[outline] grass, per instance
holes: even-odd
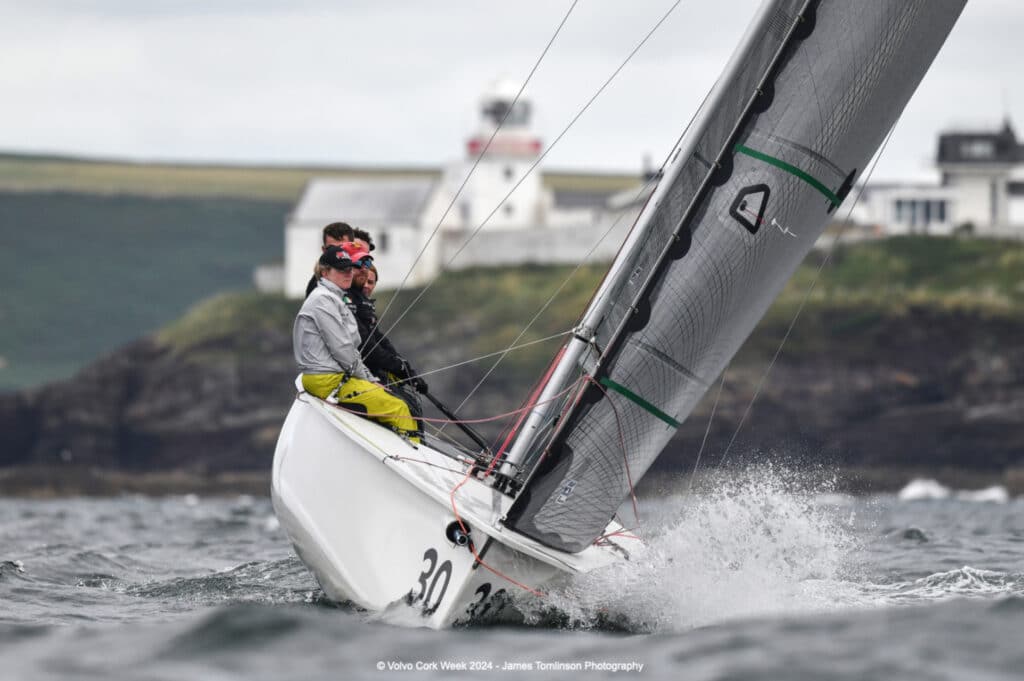
[[[297,200],[305,183],[313,177],[397,177],[436,175],[437,170],[409,168],[357,168],[254,166],[202,164],[139,163],[116,160],[96,160],[56,157],[0,155],[0,191],[38,192],[43,191],[60,191],[105,194],[125,194],[149,196],[229,197],[291,202]]]
[[[194,305],[181,317],[158,331],[155,336],[156,341],[170,347],[175,353],[184,354],[215,346],[220,350],[242,353],[258,350],[246,345],[250,333],[264,331],[284,333],[289,331],[301,302],[288,299],[278,295],[249,291],[220,294]]]
[[[204,164],[144,163],[128,161],[11,154],[0,154],[0,192],[25,192],[58,191],[105,194],[126,194],[151,196],[229,197],[281,201],[296,201],[307,181],[315,177],[332,177],[385,178],[437,176],[439,169],[426,167],[380,167],[276,166]],[[617,191],[635,186],[638,178],[627,174],[599,174],[565,171],[544,172],[544,184],[552,190]]]

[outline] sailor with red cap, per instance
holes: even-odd
[[[418,442],[418,428],[405,402],[391,394],[381,385],[362,360],[359,349],[362,339],[359,333],[359,326],[351,307],[353,303],[348,293],[352,285],[355,264],[345,247],[351,244],[326,247],[319,260],[323,273],[317,286],[305,301],[296,318],[293,330],[293,347],[296,361],[302,373],[302,385],[306,391],[323,399],[331,399],[362,412]]]

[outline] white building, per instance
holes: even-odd
[[[851,220],[856,224],[877,226],[877,236],[911,234],[948,235],[952,234],[956,225],[954,211],[958,196],[954,188],[925,184],[894,184],[870,184],[864,189],[850,215]]]
[[[1019,145],[1011,124],[1007,120],[999,131],[950,132],[940,135],[936,159],[941,178],[939,184],[880,184],[867,186],[850,218],[855,222],[864,225],[877,225],[881,234],[922,234],[945,235],[956,233],[974,234],[979,236],[1024,238],[1024,146]]]
[[[425,240],[423,236],[431,202],[435,197],[439,179],[429,177],[407,178],[318,178],[308,182],[294,210],[287,220],[285,234],[284,291],[288,297],[302,297],[320,252],[323,226],[340,220],[365,229],[373,235],[376,247],[373,254],[380,272],[404,274],[409,271]],[[424,268],[430,259],[424,258]]]
[[[379,289],[421,286],[434,279],[442,270],[493,265],[575,263],[585,260],[611,260],[636,216],[606,211],[608,199],[623,188],[623,183],[602,183],[602,187],[559,190],[546,186],[541,170],[534,168],[542,152],[542,142],[531,129],[531,102],[526,98],[514,99],[519,86],[505,80],[494,85],[481,99],[479,126],[467,142],[465,156],[436,173],[425,173],[417,177],[318,178],[310,181],[285,225],[284,293],[290,297],[302,297],[320,249],[322,227],[332,222],[343,221],[372,233],[376,246],[373,255],[380,274]],[[631,205],[623,213],[636,212]],[[607,238],[598,240],[610,228]]]

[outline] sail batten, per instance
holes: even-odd
[[[572,552],[586,548],[600,533],[636,480],[644,474],[694,407],[749,334],[818,236],[904,107],[962,9],[965,0],[910,0],[898,3],[848,3],[837,0],[773,0],[761,9],[689,143],[645,217],[641,239],[613,269],[617,276],[603,286],[600,313],[587,315],[600,358],[585,367],[592,374],[589,386],[568,408],[538,465],[506,517],[507,526],[552,547]]]

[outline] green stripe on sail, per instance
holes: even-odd
[[[682,424],[649,402],[627,388],[617,383],[606,377],[602,377],[599,381],[599,383],[617,392],[666,423],[677,428]]]
[[[805,171],[777,158],[768,155],[740,144],[737,144],[734,149],[736,152],[745,154],[779,168],[797,177],[810,185],[816,189],[832,202],[833,205],[838,207],[843,201],[823,183],[815,178]]]

